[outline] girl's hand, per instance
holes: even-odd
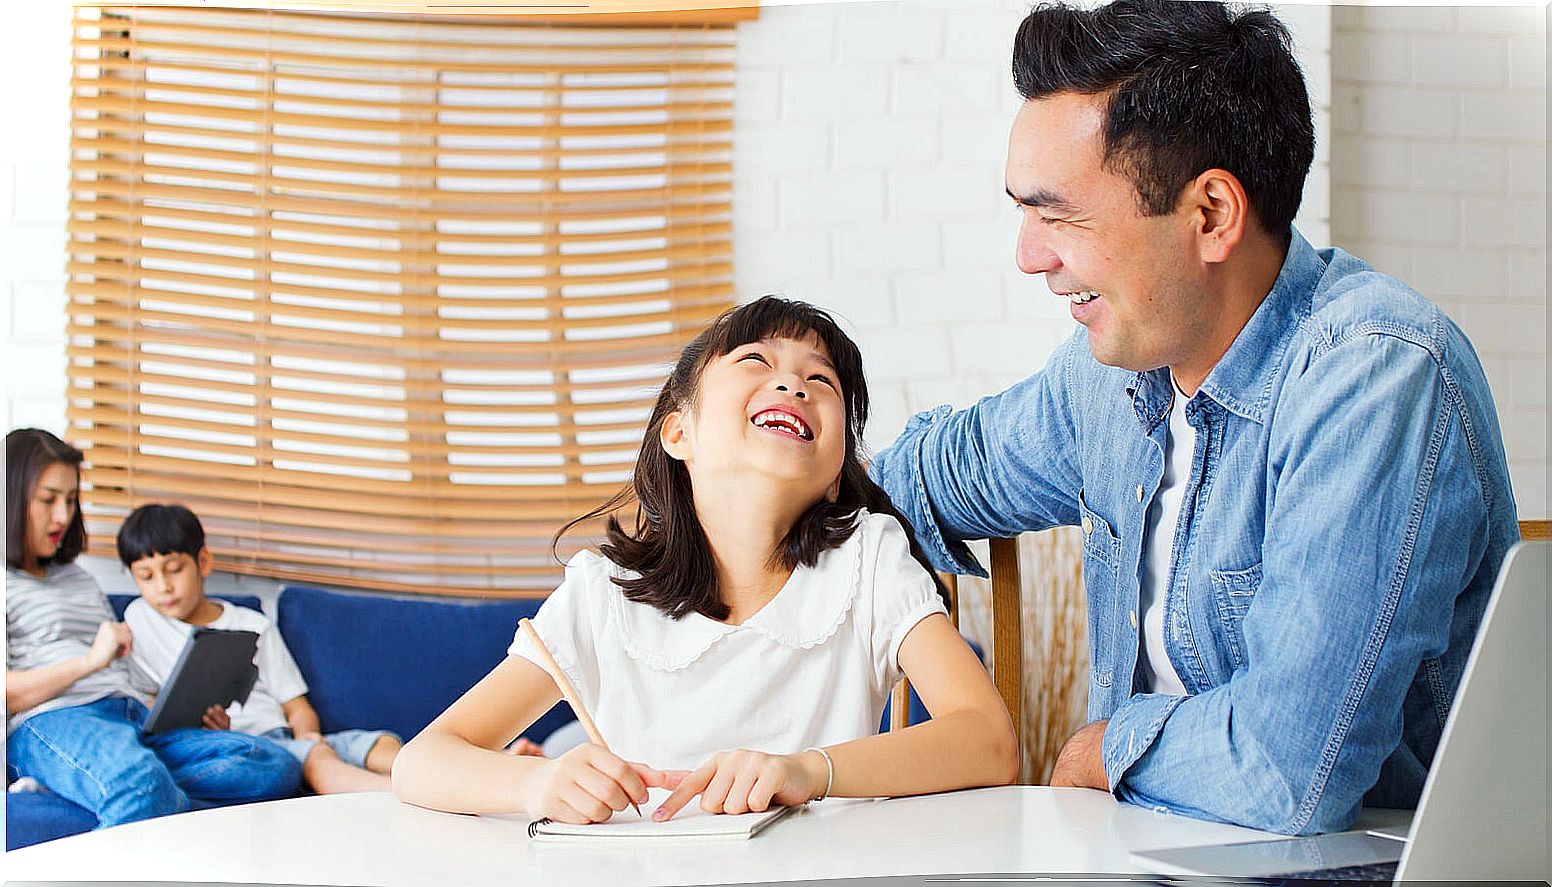
[[[93,672],[106,667],[115,659],[127,655],[132,648],[132,636],[129,627],[122,623],[105,621],[100,624],[95,638],[85,657],[85,661]]]
[[[804,803],[820,796],[826,786],[827,768],[822,757],[815,752],[805,752],[794,755],[776,755],[742,749],[718,753],[694,772],[675,771],[666,774],[671,794],[651,816],[654,821],[667,821],[697,794],[701,796],[700,806],[705,812],[736,814],[765,811],[773,804],[790,806]]]
[[[219,730],[230,730],[231,720],[224,707],[217,705],[212,705],[207,709],[202,718],[203,726],[208,729]]]
[[[535,773],[522,800],[524,810],[533,817],[547,817],[558,822],[581,824],[606,821],[616,812],[624,809],[633,801],[640,805],[648,800],[647,788],[664,786],[664,774],[645,765],[624,761],[596,744],[588,743],[573,748],[558,758],[546,761]]]

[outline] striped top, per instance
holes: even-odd
[[[92,576],[78,564],[50,565],[44,579],[8,566],[6,573],[7,670],[28,670],[55,664],[87,653],[102,621],[117,621],[106,596]],[[19,713],[7,710],[7,736],[28,717],[55,709],[84,704],[115,695],[143,698],[131,688],[128,662],[122,658],[78,680],[58,696]]]

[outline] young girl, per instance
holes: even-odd
[[[392,771],[399,798],[430,808],[469,813],[519,812],[571,823],[601,822],[658,786],[673,790],[652,816],[665,821],[698,794],[704,811],[738,813],[832,796],[894,796],[1010,782],[1017,770],[1012,724],[988,674],[946,616],[941,590],[901,517],[866,474],[858,454],[869,403],[858,350],[825,312],[803,303],[767,297],[725,313],[683,351],[651,414],[631,486],[581,521],[613,512],[633,495],[639,504],[633,531],[610,516],[602,555],[579,552],[534,621],[539,635],[571,680],[614,753],[586,743],[555,759],[502,754],[499,750],[559,699],[561,693],[520,631],[506,659],[404,748]],[[903,671],[934,718],[898,733],[876,734],[888,692]]]
[[[299,786],[300,767],[288,753],[266,740],[223,731],[184,728],[144,737],[139,729],[148,714],[124,660],[133,642],[128,628],[115,620],[110,604],[92,576],[74,562],[85,543],[84,523],[77,507],[81,453],[45,430],[19,428],[6,436],[6,478],[7,760],[11,767],[57,794],[93,811],[102,827],[185,810],[192,806],[287,797]]]

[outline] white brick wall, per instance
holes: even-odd
[[[1333,242],[1402,278],[1436,302],[1467,331],[1487,369],[1499,412],[1521,518],[1548,518],[1547,466],[1546,127],[1546,7],[1413,8],[1339,7],[1333,9],[1333,136],[1331,152]]]

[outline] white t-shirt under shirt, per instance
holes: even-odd
[[[275,728],[288,726],[281,704],[306,693],[308,688],[279,632],[264,615],[248,608],[213,600],[222,612],[206,626],[196,626],[169,618],[157,611],[142,599],[136,599],[126,608],[125,621],[133,635],[131,658],[136,684],[148,679],[152,693],[166,683],[190,635],[197,627],[252,631],[259,635],[255,664],[259,670],[257,680],[247,702],[228,709],[232,730],[257,736]]]
[[[907,535],[894,518],[860,511],[856,530],[845,543],[820,555],[814,568],[798,567],[775,597],[741,625],[728,625],[693,612],[675,622],[654,606],[629,601],[610,577],[630,575],[597,553],[582,551],[570,559],[563,583],[548,597],[534,621],[534,627],[574,685],[612,750],[620,757],[664,769],[694,769],[718,751],[744,747],[783,755],[875,734],[890,690],[901,674],[896,660],[901,641],[924,617],[947,612],[926,569],[910,556]],[[525,635],[519,630],[508,652],[543,665]]]
[[[1150,692],[1184,696],[1188,695],[1169,658],[1164,643],[1164,627],[1166,592],[1170,574],[1174,541],[1196,441],[1195,429],[1187,422],[1185,408],[1189,398],[1174,385],[1173,401],[1169,417],[1165,445],[1163,478],[1150,506],[1147,517],[1147,534],[1140,587],[1141,634],[1139,640],[1144,678]]]

